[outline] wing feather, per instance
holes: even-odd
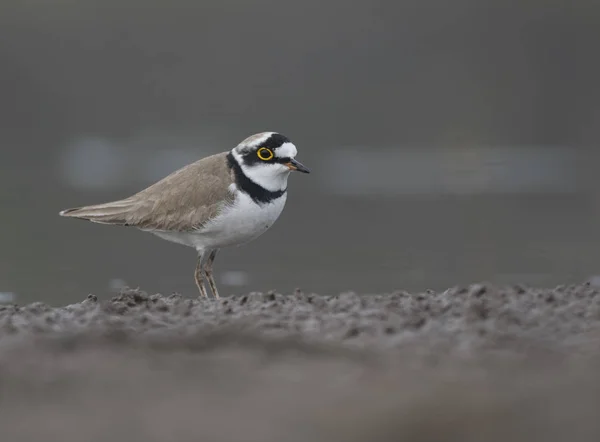
[[[233,178],[226,159],[227,152],[207,157],[180,169],[145,189],[126,199],[107,203],[64,210],[59,215],[78,218],[100,223],[131,226],[146,230],[182,231],[192,231],[197,229],[219,213],[224,207],[232,203],[234,197],[229,188]]]

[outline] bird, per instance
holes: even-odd
[[[165,240],[195,248],[197,256],[194,278],[201,298],[209,298],[204,283],[208,282],[214,299],[220,298],[213,276],[213,265],[219,249],[245,244],[255,239],[267,231],[279,217],[284,208],[287,198],[288,177],[292,171],[310,173],[309,169],[297,160],[297,147],[285,136],[276,132],[260,132],[246,138],[230,150],[204,157],[175,171],[151,185],[127,198],[106,203],[66,209],[59,212],[60,216],[86,220],[96,223],[132,227],[155,235]]]

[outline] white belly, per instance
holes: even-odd
[[[260,206],[255,203],[244,193],[238,193],[234,203],[201,229],[195,232],[175,232],[153,231],[156,235],[164,239],[193,247],[198,250],[213,249],[243,244],[256,238],[269,229],[278,218],[284,208],[287,197],[287,193],[270,203]]]

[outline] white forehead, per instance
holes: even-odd
[[[293,143],[289,142],[285,142],[285,143],[275,150],[275,154],[277,157],[284,158],[294,158],[297,154],[297,149],[295,145]]]

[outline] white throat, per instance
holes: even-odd
[[[251,181],[269,191],[273,192],[286,190],[288,178],[291,171],[290,169],[282,164],[277,163],[261,164],[257,164],[250,166],[245,165],[240,155],[233,149],[232,155],[240,166],[242,171]]]

